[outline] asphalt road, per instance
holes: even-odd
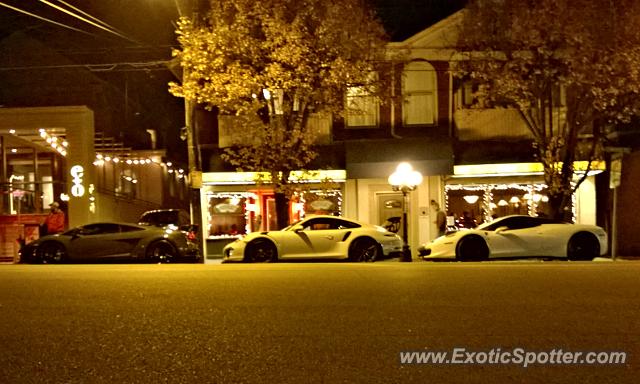
[[[637,383],[640,376],[640,262],[590,263],[547,262],[483,263],[405,263],[386,262],[361,264],[341,263],[319,263],[256,265],[0,265],[0,383],[456,383]],[[520,364],[400,364],[400,351],[451,351],[456,347],[483,353],[498,348],[505,352],[518,348],[528,351],[626,351],[626,364],[533,365],[525,368]]]

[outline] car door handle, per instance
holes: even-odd
[[[334,236],[328,235],[324,237],[327,239],[332,240],[334,239]]]

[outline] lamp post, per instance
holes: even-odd
[[[412,166],[408,163],[404,162],[398,165],[395,172],[389,176],[388,181],[394,191],[400,191],[403,195],[403,248],[401,261],[406,262],[412,262],[412,257],[410,247],[408,243],[408,221],[407,217],[408,197],[408,193],[416,189],[421,183],[423,178],[420,172],[413,170]]]

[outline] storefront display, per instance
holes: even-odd
[[[542,216],[546,215],[548,198],[545,194],[546,186],[541,183],[512,183],[510,184],[451,184],[445,186],[445,199],[447,215],[451,217],[458,227],[470,228],[499,217],[517,214],[521,215]]]

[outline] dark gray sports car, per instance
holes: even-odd
[[[22,262],[39,263],[54,263],[84,261],[84,262],[129,260],[136,261],[167,262],[177,260],[186,260],[197,261],[200,257],[199,249],[192,235],[172,225],[162,227],[124,223],[103,223],[89,224],[77,227],[60,234],[45,236],[24,246],[20,252]]]

